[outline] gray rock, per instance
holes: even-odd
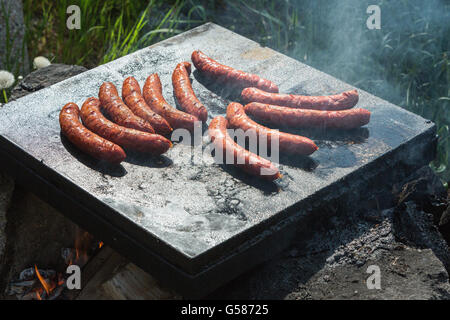
[[[0,69],[5,69],[16,74],[26,74],[29,70],[29,64],[26,46],[24,42],[25,28],[23,15],[22,2],[21,0],[0,0]]]
[[[54,84],[81,73],[87,70],[85,67],[75,65],[53,64],[49,66],[35,71],[26,76],[12,91],[10,99],[12,101],[20,98],[28,94],[42,89],[50,86]]]

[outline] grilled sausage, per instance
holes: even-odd
[[[143,88],[143,95],[146,102],[151,109],[158,114],[166,119],[169,123],[174,129],[180,128],[184,128],[190,131],[194,131],[195,124],[198,120],[198,118],[190,114],[181,111],[173,107],[167,103],[162,94],[162,87],[161,82],[159,76],[155,73],[148,77]]]
[[[162,136],[157,134],[154,134],[120,126],[110,121],[104,117],[100,110],[100,101],[96,98],[88,98],[83,105],[81,111],[81,115],[84,125],[91,130],[104,138],[112,141],[125,148],[147,153],[157,154],[158,155],[166,152],[172,145],[170,141]]]
[[[110,82],[104,82],[100,88],[99,93],[99,99],[100,99],[102,108],[107,112],[114,122],[124,127],[130,128],[146,132],[153,133],[155,132],[151,125],[144,120],[133,114],[133,113],[123,102],[119,95],[115,86]]]
[[[280,94],[267,92],[256,88],[245,88],[241,94],[242,99],[247,102],[257,102],[295,108],[322,110],[328,110],[332,111],[349,109],[355,106],[359,100],[359,96],[357,90],[353,90],[334,95],[326,96],[307,96],[288,94]]]
[[[124,102],[135,115],[147,121],[153,128],[156,132],[162,135],[169,135],[173,130],[167,121],[162,117],[158,114],[153,111],[146,103],[142,95],[140,87],[138,81],[133,77],[129,77],[123,82],[122,91],[122,97]]]
[[[79,119],[80,113],[79,107],[74,103],[68,103],[61,110],[59,118],[62,134],[77,147],[86,153],[97,159],[107,161],[116,164],[118,164],[126,158],[126,154],[122,148],[114,143],[103,138],[92,132],[82,125]]]
[[[338,111],[323,111],[303,109],[296,109],[284,107],[253,102],[244,107],[245,112],[255,118],[265,122],[280,126],[299,127],[335,128],[338,129],[349,129],[361,127],[369,123],[371,114],[368,110],[359,108],[357,109],[342,110]]]
[[[199,50],[197,50],[192,53],[191,58],[196,68],[201,72],[212,78],[244,88],[247,87],[255,87],[270,92],[278,92],[278,88],[277,85],[270,81],[262,78],[256,75],[241,71],[225,65],[223,65],[212,59]]]
[[[269,160],[262,158],[255,154],[250,152],[236,143],[234,141],[229,135],[227,131],[227,121],[223,116],[218,116],[212,120],[209,126],[209,135],[216,149],[221,149],[225,158],[230,154],[229,158],[233,158],[233,164],[249,174],[271,181],[275,180],[281,177],[279,170]]]
[[[207,120],[208,114],[206,107],[199,101],[194,92],[190,81],[189,76],[191,72],[191,64],[188,62],[182,62],[177,65],[172,75],[172,81],[175,95],[180,106],[184,111],[195,116],[200,120],[204,122]]]
[[[272,138],[279,140],[279,150],[282,152],[305,155],[309,155],[316,151],[318,148],[314,142],[306,137],[280,132],[263,126],[250,119],[245,113],[244,108],[241,104],[232,102],[227,106],[227,118],[229,126],[233,128],[240,128],[245,131],[250,130],[254,130],[258,137],[262,135],[267,137],[268,146],[270,146]]]

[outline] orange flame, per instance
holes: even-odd
[[[44,278],[41,275],[38,270],[37,266],[35,264],[35,268],[36,274],[38,278],[41,283],[47,294],[48,295],[49,295],[51,290],[48,284]],[[40,298],[39,294],[38,293],[38,298]]]
[[[87,232],[83,231],[79,229],[77,233],[77,235],[75,239],[75,258],[72,262],[76,264],[83,265],[87,262],[88,258],[88,253],[89,247],[92,242],[92,236]]]
[[[99,248],[102,248],[104,244],[105,243],[101,242],[99,244]]]
[[[42,299],[38,291],[35,292],[38,300],[42,300]]]
[[[62,286],[65,282],[62,276],[61,275],[60,273],[58,276],[59,279],[57,284],[58,286]]]

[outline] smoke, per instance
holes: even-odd
[[[341,1],[292,1],[293,10],[304,11],[303,19],[304,31],[310,34],[298,34],[294,45],[287,54],[328,73],[393,102],[412,109],[419,114],[432,118],[433,114],[418,110],[408,104],[413,97],[408,95],[414,91],[418,94],[431,99],[436,95],[440,97],[449,95],[444,88],[448,86],[448,79],[438,79],[442,68],[439,64],[448,50],[449,26],[449,1],[440,0],[420,1],[416,0],[378,1],[345,0]],[[366,9],[371,5],[379,6],[381,14],[381,29],[368,29],[366,22],[370,15]],[[441,82],[443,86],[433,87],[434,93],[425,87],[431,82]]]
[[[448,62],[450,31],[449,27],[450,15],[450,0],[444,0],[297,0],[229,0],[227,1],[202,1],[205,14],[197,17],[202,19],[211,20],[243,35],[343,80],[431,119],[436,120],[436,110],[426,111],[413,103],[424,103],[423,99],[431,101],[435,105],[437,98],[448,96],[449,70]],[[371,5],[379,6],[381,13],[381,29],[370,30],[366,23],[369,16],[367,9]],[[430,109],[443,107],[438,105]]]
[[[305,1],[298,0],[293,3],[294,10],[305,10],[310,15],[303,15],[304,34],[297,34],[295,44],[288,50],[287,54],[325,72],[431,120],[437,124],[439,137],[437,158],[430,164],[445,182],[450,179],[450,168],[449,164],[450,148],[450,53],[449,49],[450,33],[450,0],[403,0],[391,1],[383,0],[365,1],[357,0],[331,1],[319,0],[305,6]],[[381,29],[368,29],[366,22],[370,15],[366,12],[369,5],[379,5],[381,16]]]
[[[450,168],[448,161],[450,154],[450,55],[449,47],[450,35],[450,0],[268,0],[218,0],[214,1],[202,1],[204,15],[199,14],[198,18],[212,21],[318,69],[433,121],[437,124],[440,137],[438,148],[438,157],[432,166],[446,180],[450,179]],[[370,15],[367,11],[368,7],[374,5],[380,7],[381,23],[380,29],[369,29],[366,22]]]

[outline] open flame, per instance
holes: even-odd
[[[51,289],[47,282],[46,281],[41,275],[36,265],[35,266],[35,271],[37,276],[39,280],[42,285],[42,286],[45,290],[48,296],[50,295]],[[39,297],[40,299],[40,296]]]
[[[89,257],[88,253],[91,246],[93,242],[93,237],[87,232],[85,232],[79,231],[75,240],[75,259],[74,264],[76,264],[80,266],[81,267],[88,261]]]
[[[37,265],[34,265],[34,268],[28,268],[22,271],[17,282],[15,281],[10,284],[8,295],[14,295],[21,300],[52,300],[58,298],[65,289],[66,279],[63,273],[58,273],[53,270],[49,270],[39,269]],[[74,248],[62,248],[62,256],[67,266],[74,264],[83,267],[87,262],[94,251],[104,246],[104,242],[95,242],[92,236],[86,232],[78,231],[75,239]]]

